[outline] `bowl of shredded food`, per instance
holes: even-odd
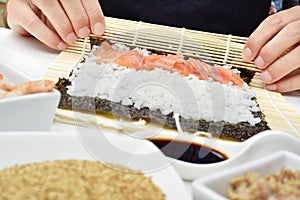
[[[194,181],[193,185],[194,196],[197,200],[200,196],[206,199],[227,199],[231,200],[246,199],[300,199],[300,156],[294,153],[287,151],[278,151],[262,158],[245,163],[217,173],[213,175],[200,178]]]

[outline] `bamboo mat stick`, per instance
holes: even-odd
[[[47,79],[56,82],[61,78],[68,78],[71,71],[72,71],[73,67],[77,65],[83,58],[89,54],[91,50],[91,47],[90,40],[87,38],[83,40],[79,40],[74,44],[69,46],[66,50],[61,52],[54,60],[43,77],[43,79]]]
[[[280,93],[270,92],[264,89],[264,85],[260,78],[260,70],[254,67],[253,63],[243,61],[241,57],[241,53],[247,38],[229,35],[225,35],[172,27],[132,21],[106,17],[107,28],[105,33],[102,38],[132,46],[148,49],[152,49],[175,54],[179,52],[184,55],[190,57],[195,57],[207,62],[220,65],[227,64],[239,68],[247,69],[256,72],[250,84],[257,96],[257,100],[264,114],[269,125],[273,129],[288,132],[300,138],[299,132],[300,128],[300,117],[291,108]],[[87,56],[91,49],[89,37],[85,39],[79,39],[76,43],[71,45],[54,60],[52,65],[45,74],[44,78],[57,82],[59,78],[68,78],[73,67],[85,56]]]
[[[290,106],[285,100],[283,96],[281,94],[274,92],[269,91],[264,89],[253,87],[253,91],[256,93],[257,97],[257,101],[262,109],[262,110],[266,117],[266,120],[271,129],[278,130],[280,130],[291,133],[295,136],[299,138],[300,138],[300,118],[297,114]]]
[[[182,30],[181,28],[167,27],[165,26],[143,23],[143,25],[138,27],[140,28],[138,37],[136,41],[136,46],[140,46],[144,48],[158,48],[162,50],[166,51],[166,49],[161,47],[161,43],[171,45],[175,43],[178,44]],[[196,51],[190,47],[196,46],[196,48],[202,47],[201,51],[205,50],[209,53],[212,53],[214,57],[220,56],[223,60],[226,49],[226,45],[228,41],[228,36],[224,35],[190,30],[186,30],[185,33],[184,43],[182,49],[183,54],[187,50]],[[123,22],[123,20],[108,18],[108,25],[107,30],[108,34],[103,37],[112,40],[116,37],[116,41],[123,42],[130,44],[132,41],[133,35],[137,32],[136,30],[138,22]],[[230,53],[228,57],[230,61],[234,51],[236,55],[241,54],[241,50],[247,38],[232,36],[230,40],[234,41],[230,47]],[[173,47],[167,46],[167,52],[174,53],[177,51],[177,46]],[[251,65],[246,64],[245,68],[251,68],[256,71],[258,70]],[[238,65],[244,64],[244,63],[239,55],[240,59]],[[163,29],[164,37],[161,37],[161,29]],[[145,46],[143,42],[149,45]],[[213,60],[219,62],[221,59],[217,60]],[[189,49],[185,49],[186,45]],[[200,55],[204,53],[199,52]]]

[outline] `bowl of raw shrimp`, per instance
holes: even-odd
[[[53,121],[60,98],[60,93],[53,87],[55,86],[53,82],[49,80],[31,80],[20,72],[17,71],[12,68],[1,63],[0,72],[0,131],[48,131],[50,128]]]

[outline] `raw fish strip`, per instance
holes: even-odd
[[[212,66],[206,63],[200,61],[193,58],[189,58],[188,62],[190,65],[192,69],[194,75],[196,75],[200,76],[199,78],[203,80],[207,80],[208,79],[211,72]]]
[[[160,68],[172,72],[177,72],[183,76],[187,76],[191,74],[197,77],[201,80],[207,80],[211,78],[215,81],[219,82],[223,84],[227,84],[231,82],[237,86],[241,86],[245,83],[238,75],[231,70],[220,66],[212,66],[199,60],[193,59],[195,58],[190,58],[186,61],[182,55],[160,55],[152,54],[148,56],[144,56],[136,50],[118,50],[113,48],[108,42],[104,41],[101,46],[92,54],[97,57],[96,64],[105,63],[113,63],[130,68],[134,68],[137,70],[152,70],[155,68]]]
[[[125,66],[129,68],[133,68],[140,69],[143,63],[143,59],[144,59],[143,55],[142,55],[136,50],[131,50],[124,53],[114,60],[114,64],[115,63],[121,66]]]
[[[111,45],[105,41],[101,45],[93,54],[93,55],[97,57],[97,59],[96,63],[99,64],[104,62],[105,63],[109,63],[113,62],[120,56],[125,52],[123,51],[113,49]]]

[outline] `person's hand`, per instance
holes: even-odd
[[[105,24],[103,14],[99,4],[98,0],[9,0],[7,3],[7,22],[10,28],[23,35],[32,35],[47,45],[55,49],[62,50],[66,48],[66,44],[74,43],[78,37],[83,38],[88,36],[91,32],[97,35],[102,35],[105,29]]]
[[[251,35],[248,40],[243,51],[243,60],[250,61],[254,60],[255,66],[258,68],[263,69],[261,76],[262,81],[266,84],[266,89],[281,92],[286,92],[300,89],[300,5],[292,8],[275,14],[270,16],[264,21],[259,26]]]

